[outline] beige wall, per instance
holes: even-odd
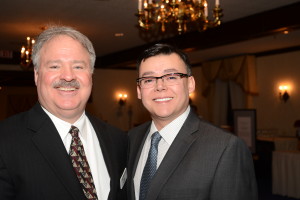
[[[293,126],[295,120],[300,119],[300,51],[292,52],[261,57],[256,58],[258,88],[259,90],[259,95],[253,97],[253,108],[256,109],[257,115],[257,129],[260,134],[286,136],[295,136],[295,129]],[[207,107],[208,103],[206,99],[202,97],[200,93],[201,83],[199,79],[200,68],[193,68],[193,73],[196,80],[196,89],[193,102],[197,105],[199,115],[205,119],[209,116]],[[278,87],[282,84],[286,84],[290,86],[290,99],[285,103],[279,99],[279,91]]]
[[[259,96],[254,97],[254,108],[257,109],[257,128],[266,132],[279,135],[294,135],[295,131],[293,124],[296,119],[300,119],[300,51],[256,58]],[[92,102],[87,104],[87,110],[103,120],[124,130],[127,130],[135,125],[142,123],[150,119],[149,115],[137,98],[136,93],[136,86],[135,79],[137,78],[135,70],[119,70],[95,69],[92,97]],[[7,96],[17,94],[35,94],[35,87],[3,87],[0,91],[0,119],[5,118],[7,113]],[[192,69],[196,82],[196,90],[193,96],[193,103],[198,107],[198,112],[204,119],[208,116],[207,109],[207,101],[200,95],[200,82],[199,78],[200,68],[196,67]],[[279,100],[278,91],[278,86],[282,83],[288,83],[292,87],[290,99],[285,103]],[[126,103],[123,107],[119,106],[117,97],[118,93],[128,93],[128,98]]]
[[[137,73],[133,70],[116,70],[100,69],[96,69],[94,73],[94,77],[92,97],[92,103],[88,103],[87,110],[105,121],[118,127],[124,130],[127,130],[135,125],[145,122],[149,119],[149,115],[143,107],[141,103],[137,98],[136,91],[136,83]],[[126,93],[128,96],[127,101],[125,105],[121,107],[118,103],[118,93]]]
[[[257,66],[257,74],[258,80],[259,96],[254,98],[254,104],[257,111],[257,128],[269,134],[273,134],[291,136],[295,136],[295,129],[293,126],[295,120],[300,119],[300,51],[296,51],[294,52],[261,57],[256,58]],[[290,95],[290,99],[285,103],[279,99],[279,92],[278,88],[280,84],[288,84],[291,88]]]

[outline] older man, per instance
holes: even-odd
[[[119,130],[99,120],[84,111],[92,89],[92,76],[95,60],[95,54],[93,46],[87,37],[72,28],[59,26],[49,28],[39,35],[33,50],[33,58],[35,82],[37,89],[39,102],[29,111],[10,117],[0,123],[0,200],[12,199],[29,200],[49,200],[122,199],[122,193],[124,189],[124,185],[120,180],[125,167],[127,142],[125,134]]]

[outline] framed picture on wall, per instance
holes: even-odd
[[[255,149],[256,149],[255,145],[256,135],[256,110],[254,109],[235,109],[233,110],[234,130],[234,134],[241,138],[246,144],[249,148],[252,153],[255,153]]]

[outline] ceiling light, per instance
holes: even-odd
[[[114,36],[117,37],[123,37],[124,35],[124,33],[115,33]]]
[[[146,30],[155,30],[159,26],[160,31],[164,32],[169,29],[174,29],[180,34],[192,30],[196,29],[200,31],[204,31],[208,28],[219,26],[221,24],[222,10],[220,6],[219,0],[215,0],[215,6],[213,10],[213,20],[208,20],[208,5],[206,0],[145,0],[138,0],[138,12],[136,15],[138,19],[139,28],[140,27]]]
[[[27,42],[26,46],[22,46],[21,51],[21,60],[20,64],[23,69],[27,69],[26,70],[31,68],[32,66],[32,62],[31,58],[32,52],[32,48],[35,42],[35,40],[33,38],[27,37]]]
[[[290,31],[287,30],[283,31],[283,34],[288,34],[289,32]]]

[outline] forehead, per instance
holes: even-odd
[[[59,35],[55,36],[43,44],[42,50],[45,47],[49,48],[50,47],[58,47],[58,48],[62,46],[67,48],[68,47],[75,47],[84,48],[79,41],[78,41],[67,35]]]
[[[167,73],[178,72],[183,73],[187,73],[186,65],[185,64],[179,56],[178,54],[173,53],[169,55],[160,54],[149,58],[148,58],[141,63],[139,70],[139,76],[152,75],[162,75]]]
[[[40,51],[41,58],[44,59],[46,58],[49,59],[65,58],[63,59],[69,58],[78,59],[82,59],[86,60],[89,59],[89,54],[88,52],[79,41],[76,40],[69,36],[65,35],[58,35],[46,42],[43,46]]]

